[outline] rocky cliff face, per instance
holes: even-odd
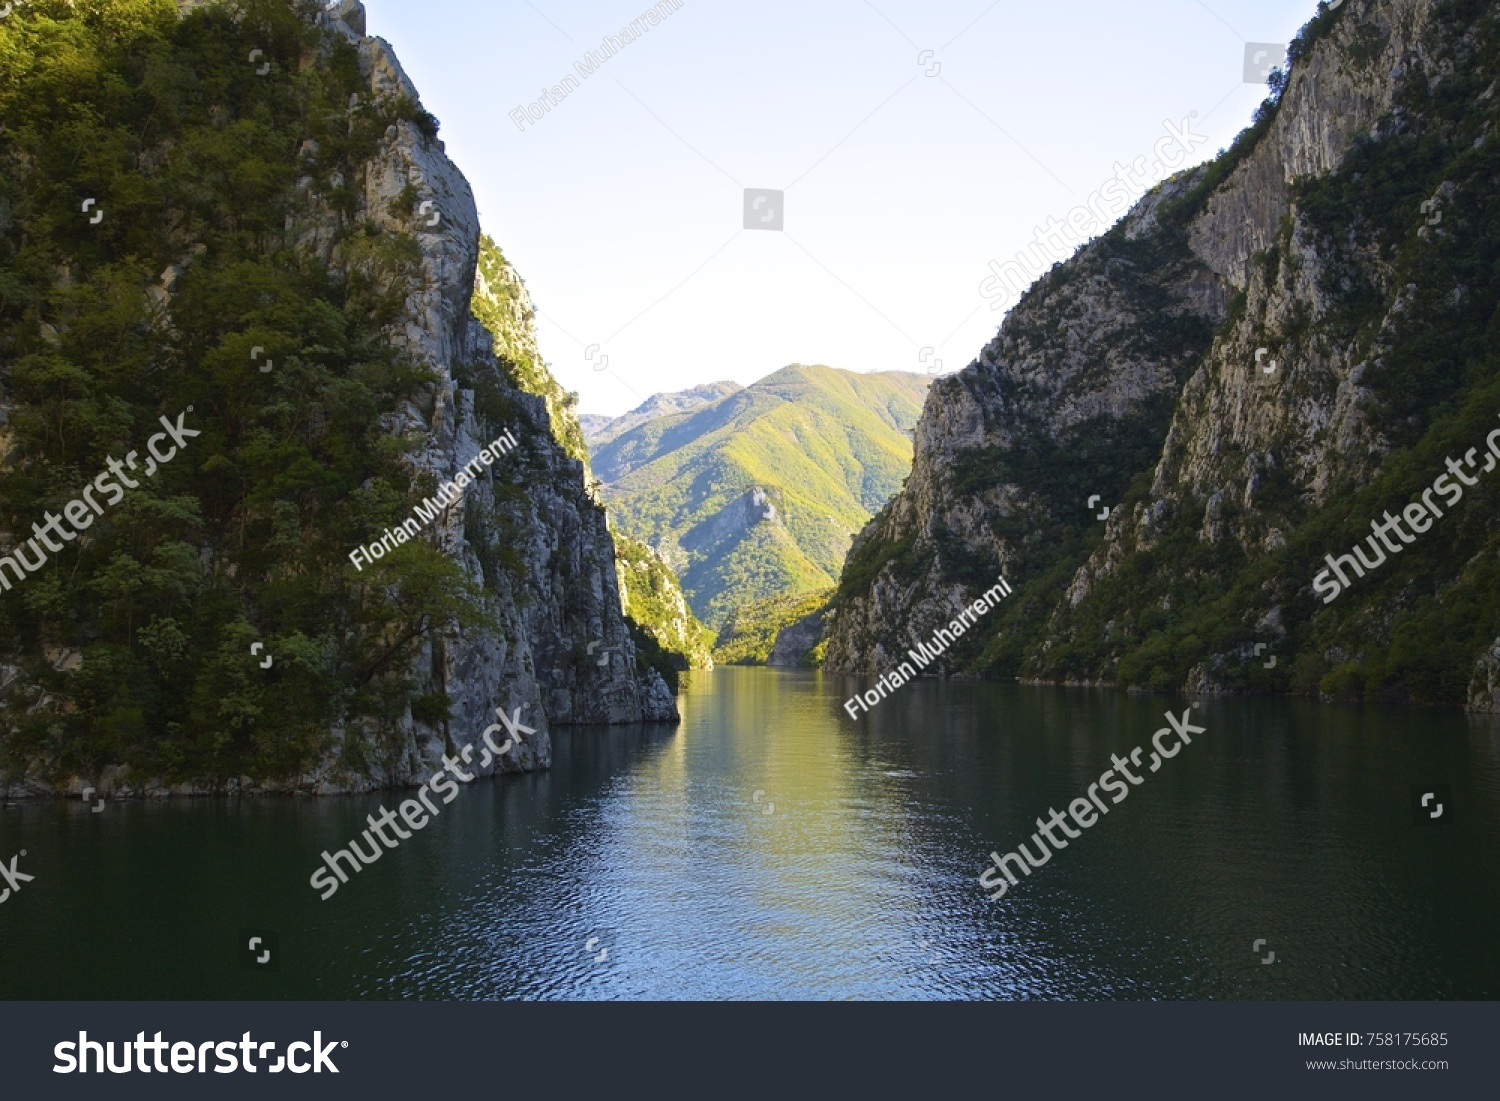
[[[389,276],[372,241],[396,241],[418,276],[383,334],[404,361],[430,372],[430,381],[382,421],[385,438],[408,466],[417,501],[454,477],[507,431],[517,442],[423,533],[474,585],[463,624],[428,636],[410,664],[418,686],[445,700],[444,714],[406,706],[382,732],[379,753],[350,753],[350,730],[331,730],[319,764],[295,777],[245,776],[235,787],[326,792],[422,783],[449,753],[476,746],[500,707],[537,731],[511,753],[477,772],[548,767],[552,725],[678,720],[674,692],[641,659],[623,614],[613,543],[603,510],[587,485],[586,455],[570,403],[539,360],[524,285],[488,241],[476,297],[482,238],[471,188],[436,138],[436,128],[387,42],[366,35],[364,8],[355,0],[331,6],[303,5],[303,17],[356,51],[361,88],[349,101],[350,134],[357,115],[376,103],[396,116],[357,170],[329,181],[303,176],[279,236],[262,238],[265,253],[292,254],[348,285],[378,284]],[[0,645],[0,683],[10,730],[34,729],[58,742],[60,728],[46,725],[78,712],[61,681],[42,686],[37,675],[83,675],[80,654],[56,645],[50,673],[28,653]],[[43,794],[80,788],[86,777],[69,771],[68,754],[12,746],[6,780],[11,793]],[[198,793],[222,787],[223,779],[165,783],[137,762],[108,764],[106,760],[85,779],[106,795],[117,791]],[[162,315],[172,315],[176,279],[171,268],[158,286],[144,289]],[[222,553],[209,532],[199,555],[205,572],[223,574]],[[303,48],[300,70],[330,64],[328,52]],[[182,240],[177,277],[204,250]],[[309,139],[298,155],[311,165],[320,151]],[[183,12],[207,5],[179,0]]]
[[[797,668],[808,664],[809,655],[818,645],[823,635],[827,609],[822,608],[796,621],[778,634],[766,663],[768,667]]]
[[[603,510],[589,493],[580,430],[537,354],[530,301],[517,275],[496,251],[477,305],[475,297],[482,238],[471,188],[441,146],[411,121],[392,126],[362,181],[352,181],[362,199],[355,217],[383,230],[408,228],[398,199],[411,191],[434,204],[418,236],[424,278],[393,338],[439,375],[429,407],[409,406],[389,432],[421,443],[410,455],[414,471],[445,483],[508,427],[521,445],[496,466],[494,484],[476,483],[462,511],[451,510],[441,525],[440,544],[484,590],[485,628],[441,640],[424,655],[451,701],[454,720],[443,734],[452,745],[474,744],[497,707],[525,706],[539,730],[530,754],[508,756],[501,767],[544,767],[551,762],[548,725],[678,720],[674,697],[658,674],[640,666],[621,608],[614,547]],[[421,99],[387,42],[366,35],[363,4],[346,0],[321,17],[356,45],[372,96]],[[431,763],[445,740],[413,724],[410,731],[416,758]],[[307,248],[326,237],[316,223],[298,229]],[[431,764],[418,766],[409,779],[420,784]],[[342,258],[326,250],[321,259],[336,267]],[[601,650],[611,657],[603,666],[592,656]]]
[[[947,667],[1053,681],[1135,684],[1200,691],[1271,690],[1461,702],[1486,709],[1494,696],[1492,645],[1500,615],[1489,589],[1498,550],[1483,486],[1434,533],[1329,607],[1311,588],[1326,554],[1344,554],[1387,509],[1399,510],[1444,470],[1444,458],[1482,443],[1500,408],[1491,321],[1496,305],[1496,14],[1492,4],[1353,0],[1319,14],[1299,36],[1284,93],[1219,161],[1164,183],[1113,229],[1041,279],[1013,310],[977,362],[933,387],[918,431],[913,472],[905,491],[861,534],[848,560],[827,658],[830,668],[875,673],[952,614],[999,568],[1022,590],[1004,619],[949,655]]]
[[[973,584],[1002,568],[1014,574],[1047,568],[1060,549],[1078,553],[1083,536],[1076,518],[1090,496],[1116,502],[1160,441],[1176,394],[1209,344],[1214,326],[1225,314],[1228,291],[1186,250],[1180,225],[1161,223],[1162,208],[1184,201],[1206,174],[1201,170],[1169,182],[1144,199],[1111,234],[1092,242],[1041,280],[1018,305],[977,364],[933,384],[916,433],[913,471],[904,489],[857,539],[846,564],[825,665],[836,671],[883,671],[974,600]],[[975,657],[971,642],[940,659],[946,672]]]

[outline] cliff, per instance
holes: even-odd
[[[658,651],[671,669],[712,669],[715,665],[712,657],[713,635],[693,614],[677,579],[665,562],[646,544],[614,532],[624,610],[628,620],[650,638],[645,649]],[[667,676],[668,684],[675,684],[675,678]]]
[[[1493,486],[1482,482],[1428,534],[1399,545],[1382,568],[1328,599],[1328,557],[1347,553],[1389,509],[1400,512],[1456,458],[1484,445],[1500,411],[1493,319],[1499,299],[1497,29],[1494,5],[1433,0],[1351,1],[1320,10],[1294,43],[1285,84],[1229,152],[1158,187],[1117,225],[1040,279],[1013,309],[976,363],[933,386],[919,426],[909,484],[858,538],[846,564],[826,660],[829,668],[876,673],[958,609],[981,581],[1003,570],[1019,590],[1012,608],[946,655],[944,670],[1184,690],[1320,693],[1325,696],[1460,703],[1495,710],[1495,638],[1500,626]]]
[[[590,494],[581,434],[567,398],[538,360],[525,287],[480,232],[473,196],[387,42],[366,35],[363,6],[252,2],[238,6],[115,0],[82,17],[69,6],[33,4],[0,27],[11,74],[0,96],[0,156],[6,166],[0,218],[7,281],[0,293],[0,557],[12,553],[32,520],[57,509],[113,457],[142,449],[158,417],[184,415],[201,435],[35,576],[13,570],[0,597],[3,766],[8,791],[38,794],[74,789],[193,793],[233,788],[325,792],[421,783],[446,754],[477,743],[502,707],[538,732],[483,772],[547,767],[554,724],[677,720],[673,692],[640,657],[625,619],[606,514]],[[466,471],[461,501],[438,509],[432,494]],[[74,193],[96,196],[100,220],[77,217]],[[94,113],[88,122],[60,125],[74,103]],[[508,436],[516,446],[481,463],[488,444]],[[66,376],[73,392],[58,406],[55,381]]]

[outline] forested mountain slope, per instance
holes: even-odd
[[[819,366],[792,365],[706,405],[638,424],[593,450],[594,466],[618,528],[655,548],[677,573],[696,615],[717,631],[736,608],[764,599],[830,589],[852,536],[899,487],[910,464],[910,437],[929,378],[901,372],[862,374]]]

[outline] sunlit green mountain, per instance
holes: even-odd
[[[899,489],[911,463],[913,430],[930,380],[926,376],[897,372],[862,374],[820,366],[790,365],[755,384],[685,412],[657,417],[609,439],[593,453],[593,466],[618,529],[651,545],[677,571],[694,613],[716,630],[739,605],[781,595],[809,593],[833,586],[853,535]]]

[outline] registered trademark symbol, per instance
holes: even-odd
[[[347,1040],[341,1042],[341,1046],[346,1049],[349,1045]]]

